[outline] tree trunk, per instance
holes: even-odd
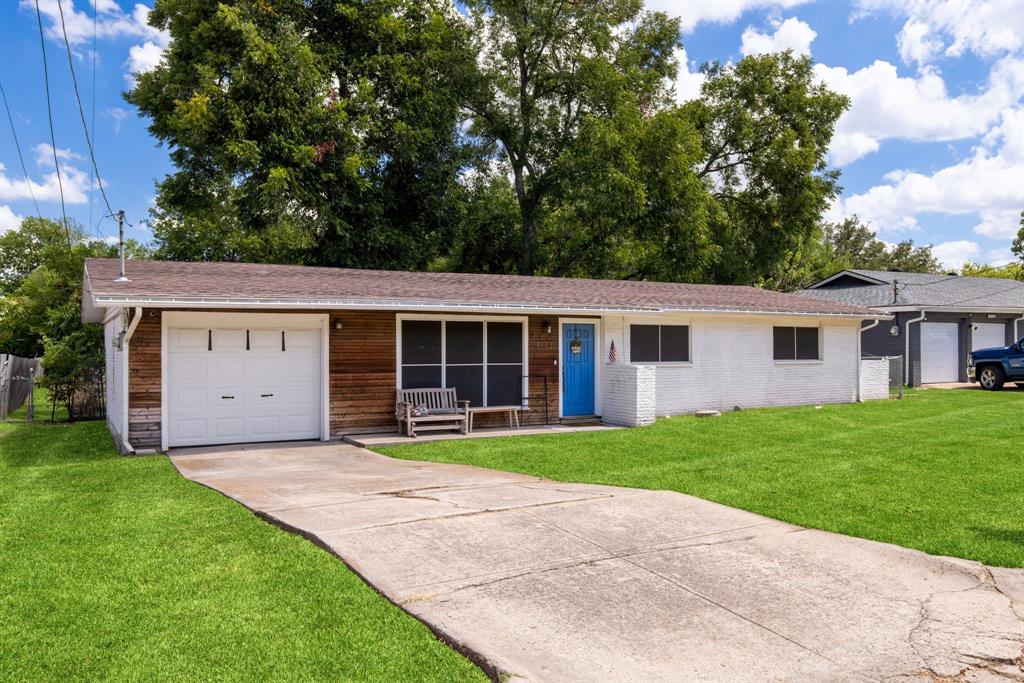
[[[533,275],[535,267],[534,258],[534,253],[536,241],[537,223],[537,214],[535,201],[526,190],[523,175],[523,165],[513,163],[514,183],[518,205],[520,210],[522,235],[522,249],[520,263],[520,275]]]

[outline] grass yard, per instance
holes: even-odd
[[[909,392],[905,400],[829,406],[750,410],[703,420],[688,415],[661,420],[647,428],[615,431],[438,442],[378,449],[396,458],[468,464],[571,481],[679,491],[799,525],[902,545],[934,554],[955,556],[1006,567],[1024,567],[1024,397],[1018,392],[927,390]]]
[[[486,681],[481,670],[434,638],[428,629],[370,589],[338,560],[303,539],[261,522],[238,504],[180,477],[165,457],[117,457],[102,422],[50,425],[0,422],[0,643],[0,680],[108,679],[123,680],[235,680]]]

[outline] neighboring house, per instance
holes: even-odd
[[[122,282],[117,259],[87,259],[83,287],[83,320],[106,325],[109,425],[125,450],[256,441],[338,438],[351,433],[395,430],[395,388],[450,386],[476,406],[516,406],[525,424],[555,423],[565,417],[594,416],[620,424],[646,424],[657,416],[705,409],[854,401],[861,398],[860,329],[862,321],[882,316],[859,307],[747,287],[468,274],[396,272],[232,263],[129,262]],[[476,424],[500,424],[501,415],[479,415]]]
[[[820,300],[867,307],[879,312],[893,314],[895,319],[866,331],[863,336],[863,353],[881,356],[906,356],[904,383],[912,385],[966,381],[967,354],[972,350],[1007,345],[1024,336],[1024,282],[1002,279],[958,276],[954,274],[926,274],[891,271],[844,270],[797,293]]]

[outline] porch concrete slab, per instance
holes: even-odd
[[[350,445],[336,445],[172,454],[172,461],[186,477],[220,490],[280,524],[315,537],[392,600],[505,676],[527,680],[721,681],[1024,680],[1024,570],[989,568],[974,562],[932,556],[894,546],[802,528],[680,494],[558,482],[464,466],[394,460]]]
[[[371,448],[395,445],[423,443],[435,441],[457,440],[552,434],[560,434],[591,431],[601,431],[623,428],[613,425],[594,423],[595,424],[572,425],[560,424],[533,426],[525,426],[518,428],[494,427],[476,428],[469,435],[456,432],[432,432],[424,433],[414,438],[403,435],[397,432],[370,434],[346,435],[345,441],[354,445]]]

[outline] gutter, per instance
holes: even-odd
[[[876,319],[868,325],[860,328],[857,340],[856,360],[857,364],[856,369],[856,402],[862,402],[861,382],[862,366],[862,334],[866,331],[880,325],[880,319]]]
[[[912,323],[920,322],[926,319],[927,311],[921,309],[921,315],[917,318],[908,320],[905,324],[905,345],[906,349],[904,358],[905,384],[906,386],[910,387],[910,337],[909,330]]]
[[[135,450],[128,440],[129,432],[129,343],[142,316],[143,309],[135,306],[134,316],[124,334],[124,338],[122,343],[123,361],[124,366],[122,376],[123,405],[122,422],[124,432],[121,436],[123,446],[128,454],[135,454]]]
[[[615,307],[560,304],[545,305],[531,304],[494,304],[470,302],[458,303],[447,301],[423,300],[321,299],[317,300],[186,297],[134,297],[110,295],[93,295],[95,306],[142,306],[168,308],[262,308],[305,309],[422,310],[442,312],[451,311],[480,312],[507,311],[559,314],[626,314],[690,313],[764,315],[827,318],[886,319],[891,315],[881,312],[815,312],[717,307],[703,307],[619,306]]]

